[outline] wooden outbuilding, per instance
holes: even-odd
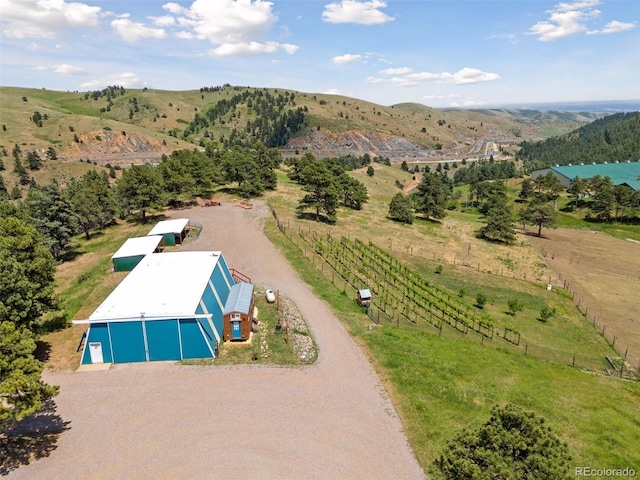
[[[370,306],[371,298],[371,293],[369,289],[362,289],[358,291],[356,300],[359,306],[368,307]]]
[[[254,303],[254,286],[250,283],[241,282],[231,286],[223,312],[223,341],[244,341],[250,338],[252,319],[253,321]]]

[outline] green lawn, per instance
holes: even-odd
[[[460,338],[442,337],[419,330],[382,325],[369,330],[370,321],[354,303],[350,295],[333,285],[330,280],[320,275],[295,245],[281,234],[270,221],[266,223],[265,232],[319,297],[324,299],[334,310],[358,343],[362,344],[387,385],[401,417],[411,444],[421,465],[427,470],[448,439],[460,428],[478,426],[486,420],[492,404],[511,402],[536,412],[545,417],[563,440],[567,442],[574,458],[572,466],[597,465],[618,468],[640,465],[640,452],[637,441],[640,436],[640,384],[583,372],[569,366],[542,360],[500,348],[492,348]],[[502,296],[506,298],[518,291],[498,285],[486,286],[495,298]],[[583,330],[592,343],[606,349],[595,332],[582,325]],[[467,283],[470,293],[477,279],[469,278]],[[558,337],[569,335],[568,331],[556,330]],[[551,337],[543,332],[540,339]],[[526,303],[533,301],[532,297],[524,299]]]

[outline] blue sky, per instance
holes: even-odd
[[[403,102],[416,102],[435,107],[471,107],[527,103],[640,99],[640,0],[523,1],[443,0],[412,1],[374,0],[202,0],[174,1],[136,0],[0,0],[0,85],[86,91],[116,85],[174,90],[188,90],[225,84],[259,87],[276,87],[315,93],[335,93],[387,105]]]

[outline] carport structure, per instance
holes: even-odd
[[[147,235],[161,235],[164,239],[164,244],[168,246],[173,246],[182,243],[187,234],[187,228],[189,224],[189,218],[177,218],[179,219],[164,220],[157,223]]]
[[[158,251],[163,240],[163,237],[159,235],[148,235],[144,237],[136,237],[127,239],[111,258],[114,266],[114,271],[130,271],[147,255]]]
[[[145,256],[112,293],[86,320],[75,320],[74,324],[88,324],[88,329],[82,355],[81,364],[110,363],[119,363],[202,358],[215,358],[223,330],[223,309],[234,281],[221,252],[185,252],[155,253]]]

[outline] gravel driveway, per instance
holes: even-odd
[[[317,342],[319,357],[314,365],[293,368],[262,366],[181,366],[169,363],[123,364],[106,371],[44,374],[47,382],[62,387],[56,399],[57,413],[68,426],[48,456],[9,472],[8,479],[392,479],[419,479],[425,477],[407,442],[397,415],[370,364],[329,308],[314,295],[262,233],[262,224],[269,216],[266,207],[257,201],[252,211],[227,204],[208,208],[196,207],[171,213],[173,217],[187,217],[204,225],[199,239],[180,247],[185,250],[222,250],[229,265],[249,275],[254,283],[285,291],[304,315]]]

